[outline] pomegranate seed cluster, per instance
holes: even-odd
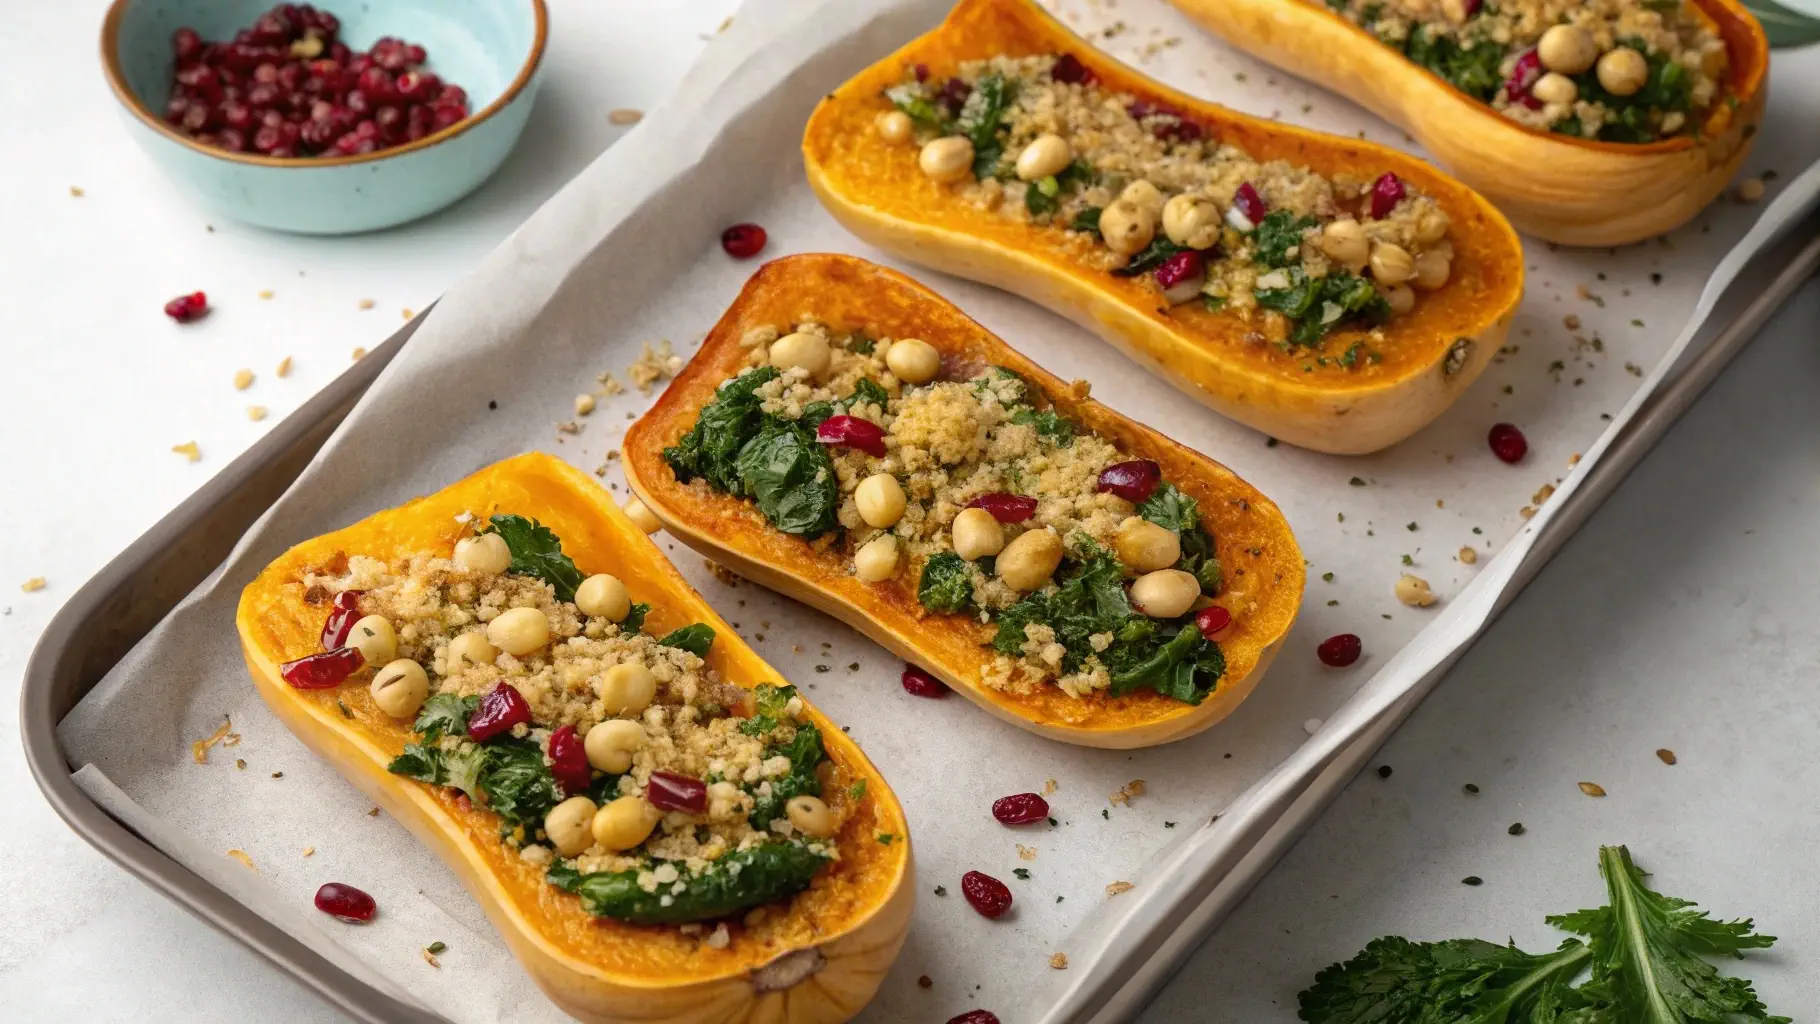
[[[412,143],[453,125],[470,115],[466,91],[423,68],[428,58],[424,47],[389,37],[378,39],[368,51],[356,51],[340,40],[340,19],[306,4],[280,4],[226,42],[207,42],[192,28],[180,28],[172,36],[174,64],[172,91],[163,113],[167,123],[200,143],[231,152],[245,152],[280,158],[358,156]]]
[[[1004,216],[1069,234],[1085,264],[1121,277],[1145,281],[1168,306],[1228,312],[1256,325],[1256,333],[1296,356],[1313,355],[1312,368],[1351,372],[1380,356],[1381,325],[1416,308],[1420,294],[1444,288],[1454,270],[1449,217],[1437,202],[1394,173],[1325,176],[1283,160],[1260,161],[1180,109],[1110,89],[1074,54],[998,58],[961,63],[945,78],[918,64],[885,94],[894,108],[880,111],[875,132],[885,143],[913,149],[920,172],[937,186]]]

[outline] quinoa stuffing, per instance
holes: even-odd
[[[981,683],[1016,694],[1053,684],[1075,698],[1102,692],[1115,697],[1145,688],[1197,705],[1212,691],[1226,670],[1220,646],[1242,601],[1222,593],[1221,566],[1195,500],[1162,478],[1159,464],[1135,456],[1061,415],[1018,374],[998,366],[944,377],[942,355],[922,339],[879,339],[857,330],[840,332],[807,316],[786,331],[769,325],[747,332],[747,367],[721,385],[690,431],[663,454],[680,481],[749,499],[774,527],[840,557],[858,582],[912,592],[928,614],[969,619],[992,654],[982,671]]]
[[[331,606],[321,652],[283,665],[286,680],[304,689],[333,686],[369,666],[374,704],[393,719],[410,722],[414,739],[389,766],[392,773],[454,790],[498,818],[500,839],[593,914],[637,924],[681,924],[732,915],[797,893],[839,855],[834,838],[850,798],[820,798],[835,769],[793,686],[761,684],[751,691],[722,679],[704,660],[716,638],[713,628],[699,622],[657,638],[641,631],[650,606],[632,602],[622,581],[606,573],[583,577],[550,530],[517,515],[493,515],[447,557],[423,552],[393,562],[357,555],[303,577],[306,600]]]
[[[1170,107],[1101,86],[1095,74],[1070,53],[966,62],[952,78],[936,82],[919,64],[885,94],[897,109],[881,114],[876,131],[887,143],[919,146],[918,165],[929,178],[955,188],[960,197],[1004,216],[1063,231],[1077,243],[1081,262],[1116,276],[1144,278],[1171,307],[1195,303],[1260,324],[1259,335],[1289,352],[1300,346],[1319,348],[1337,331],[1334,359],[1349,369],[1380,335],[1375,328],[1415,307],[1418,292],[1443,288],[1450,275],[1453,256],[1448,216],[1436,202],[1390,172],[1371,180],[1344,175],[1326,177],[1283,160],[1261,162]]]
[[[1719,99],[1727,62],[1726,43],[1688,0],[1327,0],[1327,5],[1469,95],[1521,124],[1571,136],[1621,143],[1646,143],[1698,130],[1704,114]]]

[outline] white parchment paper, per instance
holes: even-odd
[[[963,701],[910,699],[895,681],[901,666],[845,627],[751,585],[727,586],[674,541],[664,545],[698,587],[766,657],[851,732],[892,781],[909,814],[920,867],[919,902],[907,948],[864,1019],[929,1021],[984,1005],[1008,1021],[1035,1020],[1088,978],[1109,937],[1126,936],[1225,835],[1205,827],[1216,811],[1255,816],[1274,807],[1269,786],[1313,772],[1477,628],[1513,560],[1492,558],[1519,535],[1540,488],[1559,484],[1665,370],[1709,274],[1763,211],[1723,201],[1668,238],[1614,252],[1529,247],[1530,291],[1503,356],[1443,419],[1389,453],[1353,459],[1302,453],[1217,417],[1066,322],[998,291],[906,267],[1056,374],[1093,381],[1095,397],[1232,466],[1283,506],[1312,565],[1303,618],[1265,683],[1233,717],[1198,738],[1157,750],[1109,753],[1054,744],[1001,724]],[[654,398],[632,391],[602,401],[576,434],[558,430],[600,371],[623,371],[646,343],[668,338],[686,357],[754,267],[725,257],[716,241],[726,224],[755,220],[771,233],[767,254],[842,250],[892,263],[845,234],[818,208],[803,181],[797,141],[817,98],[941,18],[939,0],[752,1],[664,106],[554,199],[444,299],[301,479],[243,540],[226,565],[153,632],[65,722],[60,734],[85,786],[174,857],[218,878],[227,849],[244,850],[257,872],[234,895],[295,933],[333,936],[339,951],[453,1021],[557,1020],[561,1015],[535,991],[449,871],[289,736],[246,682],[231,619],[240,588],[285,548],[531,447],[552,451],[624,488],[610,458],[627,423]],[[1403,136],[1339,99],[1316,92],[1197,34],[1161,2],[1057,6],[1065,19],[1116,55],[1181,88],[1251,112],[1403,145]],[[1814,107],[1820,68],[1808,63],[1773,112],[1751,167],[1792,172],[1820,157]],[[329,879],[358,885],[378,897],[381,916],[368,928],[323,927],[309,895]],[[990,800],[1053,780],[1056,827],[1013,832],[990,821]],[[958,897],[958,878],[974,868],[1007,880],[1018,903],[1006,920],[985,922]],[[1484,431],[1500,419],[1522,425],[1532,454],[1515,468],[1490,457]],[[1351,670],[1326,670],[1312,655],[1320,638],[1359,632],[1367,655]],[[1425,576],[1444,599],[1426,611],[1397,605],[1390,588],[1404,571]],[[189,748],[226,717],[241,741],[196,765]],[[1128,806],[1108,797],[1135,778],[1147,786]],[[434,940],[448,944],[436,970],[418,952]],[[1104,888],[1117,880],[1137,887],[1109,901]],[[1054,951],[1070,953],[1067,972],[1047,966]],[[1476,566],[1456,560],[1463,546],[1479,552]]]

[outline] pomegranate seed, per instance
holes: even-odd
[[[401,99],[413,101],[426,99],[440,94],[440,81],[436,75],[426,72],[408,71],[399,75],[395,82],[395,89]]]
[[[961,79],[951,77],[944,82],[937,96],[937,101],[957,113],[962,109],[972,92],[972,87]]]
[[[359,650],[351,647],[343,647],[333,650],[314,654],[280,665],[281,676],[296,689],[326,689],[338,686],[364,665],[364,659]]]
[[[1033,517],[1039,505],[1037,498],[1001,492],[996,492],[979,496],[967,503],[967,508],[984,508],[1000,523],[1018,523],[1026,521]]]
[[[1233,618],[1229,610],[1216,605],[1203,609],[1196,615],[1195,623],[1204,638],[1211,642],[1220,642],[1230,636]]]
[[[348,92],[343,99],[344,107],[350,112],[357,115],[363,115],[370,112],[374,104],[363,90],[356,88]]]
[[[1358,660],[1362,652],[1362,640],[1355,634],[1343,633],[1327,638],[1317,648],[1317,655],[1324,664],[1336,668],[1349,666]]]
[[[281,146],[273,148],[268,155],[274,158],[285,159],[289,159],[293,158],[297,155],[295,150],[288,146]]]
[[[721,236],[721,245],[727,254],[737,259],[746,259],[755,256],[764,249],[768,238],[766,231],[759,224],[741,223],[725,229]]]
[[[236,129],[230,128],[224,128],[215,134],[216,145],[220,148],[235,152],[245,151],[246,143],[244,133]]]
[[[324,650],[331,651],[345,646],[353,625],[361,616],[358,609],[358,601],[365,591],[347,590],[336,595],[331,612],[327,618],[320,635],[320,641]]]
[[[1000,1024],[999,1018],[990,1011],[979,1009],[974,1009],[958,1015],[950,1019],[946,1024]]]
[[[992,814],[996,820],[1005,825],[1019,825],[1044,820],[1049,816],[1049,806],[1044,798],[1036,793],[1021,793],[1003,797],[995,801],[992,806]]]
[[[963,875],[961,884],[963,894],[968,903],[981,915],[990,919],[996,919],[1004,915],[1011,907],[1013,900],[1011,892],[1001,881],[977,871],[969,871]]]
[[[434,128],[439,131],[455,125],[467,117],[467,112],[465,106],[456,105],[439,102],[434,109]]]
[[[464,89],[459,86],[445,83],[437,97],[437,101],[441,104],[447,104],[463,107],[464,113],[468,102],[468,97]]]
[[[405,53],[407,63],[414,66],[424,63],[427,59],[427,52],[425,48],[416,44],[406,44]]]
[[[205,45],[199,34],[192,28],[180,27],[172,34],[172,51],[177,63],[182,66],[191,63],[202,57]]]
[[[393,139],[402,134],[406,124],[405,115],[397,106],[385,106],[379,108],[374,114],[374,121],[381,135],[388,139]]]
[[[911,70],[917,82],[922,83],[927,81],[929,74],[929,69],[926,63],[918,63],[913,65]]]
[[[253,76],[253,81],[257,83],[276,84],[279,79],[279,69],[276,65],[269,63],[263,63],[254,69]]]
[[[358,76],[359,87],[371,100],[384,101],[394,96],[396,91],[392,77],[384,67],[369,67]]]
[[[221,106],[221,115],[224,125],[239,130],[244,130],[252,126],[253,120],[253,111],[251,107],[243,103],[235,102],[224,102]]]
[[[1526,438],[1519,428],[1509,423],[1496,423],[1488,431],[1488,443],[1494,455],[1500,460],[1508,464],[1515,464],[1524,458],[1528,449]]]
[[[901,683],[905,691],[916,696],[937,699],[944,698],[951,692],[946,685],[925,670],[913,665],[906,664],[901,675]]]
[[[1192,142],[1201,139],[1204,134],[1202,127],[1178,115],[1174,115],[1174,121],[1159,122],[1152,130],[1152,134],[1159,139],[1178,142]]]
[[[211,99],[219,95],[222,83],[215,69],[206,65],[199,65],[182,69],[175,74],[175,83],[184,88],[193,97]]]
[[[164,311],[167,316],[179,323],[188,323],[200,318],[210,312],[205,293],[200,290],[171,300],[165,304]]]
[[[1058,57],[1052,68],[1051,75],[1055,81],[1072,84],[1090,84],[1096,80],[1096,76],[1071,53],[1064,53]]]
[[[1406,196],[1407,192],[1405,185],[1395,173],[1386,172],[1375,181],[1370,194],[1369,212],[1372,219],[1386,219]]]
[[[1101,472],[1097,484],[1097,490],[1112,493],[1134,504],[1141,504],[1153,494],[1161,480],[1160,466],[1152,460],[1132,460],[1111,465]]]
[[[296,92],[303,86],[307,73],[304,65],[299,62],[291,62],[280,68],[278,73],[277,82],[280,88],[288,92]]]
[[[1246,182],[1240,185],[1235,195],[1234,205],[1244,217],[1254,226],[1260,224],[1268,214],[1267,205],[1252,183]]]
[[[660,770],[651,772],[646,791],[646,799],[654,807],[663,811],[681,811],[698,814],[705,812],[707,805],[706,783],[694,778]]]
[[[194,134],[201,134],[215,119],[213,113],[205,102],[192,102],[181,119],[181,127]]]
[[[343,883],[332,882],[321,885],[314,897],[314,904],[317,909],[348,923],[365,923],[371,921],[377,911],[376,903],[372,896],[357,888]]]
[[[478,706],[467,722],[467,736],[478,742],[483,742],[495,736],[508,731],[518,724],[528,724],[531,719],[531,709],[521,694],[508,683],[501,681],[494,688],[483,695]]]
[[[1529,109],[1538,109],[1544,105],[1531,91],[1544,72],[1537,49],[1531,49],[1518,58],[1509,77],[1504,84],[1504,89],[1509,100],[1520,103]]]
[[[275,127],[267,126],[259,129],[253,140],[253,148],[259,152],[268,154],[273,150],[279,148],[283,141],[282,133]]]
[[[374,120],[369,118],[361,121],[356,125],[354,133],[357,138],[364,140],[378,140],[382,134],[379,124]]]
[[[1185,250],[1168,257],[1154,272],[1157,283],[1164,291],[1166,299],[1174,305],[1188,301],[1198,295],[1206,277],[1205,259],[1199,251]]]
[[[185,97],[173,95],[167,102],[165,110],[165,120],[169,123],[175,125],[181,124],[184,116],[190,106],[191,101]]]
[[[837,415],[828,418],[817,427],[816,440],[824,444],[857,448],[874,457],[884,457],[887,452],[882,429],[872,422],[847,415]]]
[[[573,725],[565,725],[553,732],[547,745],[547,754],[551,764],[551,772],[567,797],[586,792],[592,780],[591,769],[582,739]]]

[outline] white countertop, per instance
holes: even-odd
[[[607,122],[612,108],[651,109],[738,0],[636,5],[623,0],[555,0],[547,76],[524,143],[497,178],[459,206],[411,227],[355,239],[302,239],[213,222],[159,175],[117,126],[114,101],[93,66],[102,0],[18,6],[10,26],[35,44],[0,64],[0,96],[34,98],[34,117],[0,119],[0,151],[14,157],[0,193],[0,234],[7,242],[0,297],[12,386],[0,464],[20,501],[0,548],[0,862],[26,874],[0,902],[0,1020],[333,1021],[341,1018],[273,969],[118,870],[71,833],[42,801],[19,752],[15,686],[35,638],[58,606],[104,562],[347,365],[352,348],[380,343],[625,129]],[[1462,663],[1384,753],[1393,777],[1363,776],[1171,985],[1152,1020],[1290,1021],[1295,993],[1318,969],[1384,932],[1431,938],[1471,934],[1553,945],[1541,915],[1597,903],[1596,844],[1626,841],[1668,893],[1699,900],[1720,916],[1752,915],[1783,944],[1745,964],[1769,1005],[1786,1013],[1820,1004],[1814,972],[1797,970],[1820,949],[1817,883],[1755,868],[1763,851],[1816,848],[1818,705],[1808,697],[1820,632],[1807,555],[1820,545],[1815,463],[1820,367],[1808,335],[1820,311],[1820,288],[1810,287]],[[167,298],[200,288],[217,308],[205,322],[178,329],[159,312]],[[193,439],[204,457],[192,465],[169,448]],[[1595,802],[1573,785],[1598,780],[1611,795]],[[258,376],[244,393],[231,380],[242,367]],[[1673,769],[1654,758],[1658,746],[1678,752]],[[38,575],[49,583],[35,594],[16,589]],[[262,424],[246,418],[252,404],[270,409]]]

